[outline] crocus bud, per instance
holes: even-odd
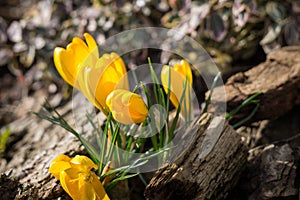
[[[117,121],[121,123],[126,124],[140,123],[144,121],[147,117],[148,115],[148,110],[141,96],[137,94],[131,92],[127,90],[119,89],[117,89],[110,93],[106,99],[106,103],[112,113],[113,118]]]
[[[183,97],[182,103],[181,106],[181,112],[185,118],[190,116],[191,114],[191,104],[192,78],[192,74],[190,66],[187,61],[183,60],[178,64],[175,64],[174,67],[167,66],[167,65],[163,66],[161,73],[161,78],[162,84],[166,93],[170,92],[170,99],[173,105],[174,105],[178,110],[181,97]]]

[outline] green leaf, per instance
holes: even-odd
[[[8,139],[11,134],[11,130],[8,128],[4,130],[4,131],[0,136],[0,151],[5,151],[7,142]]]
[[[125,166],[119,167],[118,168],[110,170],[102,175],[100,179],[102,182],[107,176],[118,173],[119,172],[127,170],[129,167],[129,165]]]
[[[158,92],[159,84],[158,78],[152,65],[150,57],[148,57],[148,61],[151,75],[152,80],[154,84],[153,85],[153,90],[156,102],[159,103],[159,96]]]
[[[59,113],[54,107],[53,108],[47,99],[45,102],[45,106],[43,106],[43,110],[45,111],[47,115],[41,114],[42,113],[31,112],[34,114],[43,119],[47,120],[56,125],[58,125],[60,126],[74,135],[81,143],[85,148],[93,161],[97,164],[99,163],[99,156],[97,152],[93,146],[84,138],[72,128],[69,124]],[[53,111],[55,114],[55,115],[52,113]],[[48,108],[45,107],[47,106]]]
[[[227,114],[226,114],[225,118],[228,119],[233,116],[238,112],[244,107],[248,105],[257,102],[255,101],[253,102],[254,99],[258,96],[262,94],[263,93],[260,92],[256,93],[248,98],[240,105],[233,110]]]
[[[227,114],[226,113],[225,119],[227,119],[227,120],[233,116],[237,113],[244,107],[251,104],[255,104],[255,107],[249,115],[235,124],[234,123],[233,128],[237,128],[247,121],[252,118],[258,109],[260,105],[259,101],[254,99],[263,93],[256,93],[250,97],[243,102],[243,103],[233,110]]]
[[[253,117],[256,112],[258,109],[260,105],[258,102],[257,102],[255,107],[249,115],[240,121],[236,123],[233,125],[231,126],[235,129],[236,129],[246,122]]]
[[[98,165],[99,161],[99,155],[95,148],[84,138],[79,134],[78,133],[78,137],[77,137],[82,144],[85,148],[87,152],[90,156],[93,161]]]
[[[122,176],[113,180],[105,185],[104,187],[106,191],[109,191],[114,187],[121,181],[124,180],[137,176],[139,174],[134,174],[130,175]]]

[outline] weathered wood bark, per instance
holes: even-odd
[[[229,199],[247,199],[251,200],[260,199],[299,199],[299,173],[300,165],[299,161],[300,157],[299,147],[300,141],[300,133],[290,139],[274,143],[274,144],[260,146],[249,151],[249,156],[245,171],[242,175],[237,187],[232,191]]]
[[[241,104],[245,100],[252,95],[258,92],[262,92],[262,94],[256,98],[260,101],[260,106],[256,114],[251,120],[256,121],[263,119],[273,119],[282,115],[292,109],[295,105],[300,104],[300,46],[292,46],[290,47],[286,47],[269,54],[266,62],[259,65],[245,72],[240,72],[229,78],[225,85],[226,96],[227,100],[227,110],[230,111]],[[243,114],[235,116],[238,118],[243,118],[248,115],[253,110],[253,106],[247,106],[241,113]],[[218,96],[220,88],[215,88],[212,102],[217,103],[219,99],[223,99]]]
[[[62,128],[54,125],[30,113],[24,117],[15,121],[7,126],[12,132],[12,138],[19,138],[9,146],[9,151],[6,159],[2,158],[0,164],[0,170],[5,173],[0,175],[0,195],[2,200],[19,199],[54,199],[58,198],[63,200],[67,200],[71,199],[62,188],[58,181],[50,174],[48,170],[52,160],[60,154],[65,154],[70,156],[74,156],[78,154],[86,154],[83,147],[77,139],[73,135]],[[67,122],[69,123],[91,143],[95,142],[95,132],[91,125],[88,121],[86,115],[87,112],[91,114],[95,120],[104,121],[105,118],[103,114],[98,114],[96,118],[96,112],[92,112],[94,107],[78,92],[71,101],[58,110],[61,115],[63,115]],[[129,199],[128,188],[126,181],[120,187],[115,189],[123,192],[118,193],[114,192],[109,196],[115,199]],[[43,97],[35,107],[39,108],[43,101]],[[7,161],[9,157],[9,163]]]
[[[241,136],[236,133],[227,123],[223,126],[224,119],[220,117],[213,118],[209,115],[204,115],[200,118],[198,130],[192,143],[184,154],[175,162],[158,171],[147,187],[145,193],[146,199],[218,199],[222,199],[227,196],[228,191],[233,187],[238,180],[239,175],[244,168],[247,157],[247,148],[242,141]],[[220,132],[218,135],[218,129]]]
[[[45,120],[43,120],[32,114],[28,113],[25,117],[15,121],[7,126],[12,132],[12,138],[18,138],[16,142],[11,143],[6,159],[1,158],[1,172],[11,175],[9,177],[1,174],[0,192],[0,196],[8,192],[12,195],[21,192],[22,196],[14,196],[13,199],[51,199],[61,197],[64,199],[70,199],[62,189],[58,181],[50,175],[48,170],[51,162],[58,154],[66,154],[72,156],[76,154],[84,154],[83,148],[74,136],[60,127],[53,125]],[[77,128],[81,128],[85,137],[90,140],[94,137],[92,128],[85,117],[86,111],[92,107],[83,99],[82,95],[78,94],[74,96],[73,101],[68,103],[61,109],[58,110],[65,118],[69,122],[75,126],[74,116],[76,119]],[[17,184],[14,185],[10,184],[10,190],[5,190],[6,185],[13,182]],[[19,187],[26,183],[27,187]],[[29,192],[26,190],[31,190],[36,192]],[[37,104],[41,105],[42,101]],[[7,162],[7,158],[9,158],[9,162]]]

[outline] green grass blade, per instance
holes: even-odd
[[[252,101],[258,96],[262,94],[263,93],[259,92],[251,96],[243,102],[242,103],[241,105],[240,105],[236,108],[227,114],[226,114],[225,118],[228,119],[233,116],[238,112],[244,107],[250,104],[250,103],[254,103]]]
[[[139,174],[130,174],[132,175],[128,175],[117,178],[106,184],[104,187],[107,192],[114,188],[120,181],[125,180],[136,176]]]
[[[240,121],[233,125],[232,125],[234,129],[236,129],[246,122],[254,116],[258,109],[260,105],[258,102],[255,102],[256,106],[255,107],[249,115]]]

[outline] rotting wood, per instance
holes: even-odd
[[[177,161],[157,171],[154,177],[150,182],[145,191],[145,195],[147,199],[218,199],[222,199],[226,197],[230,189],[235,186],[239,176],[243,169],[247,159],[247,147],[242,141],[241,136],[236,133],[231,126],[226,123],[222,125],[223,117],[218,117],[212,118],[210,114],[205,114],[200,118],[198,130],[194,139],[189,147]],[[209,131],[218,129],[218,125],[222,128],[220,133],[217,137]]]

